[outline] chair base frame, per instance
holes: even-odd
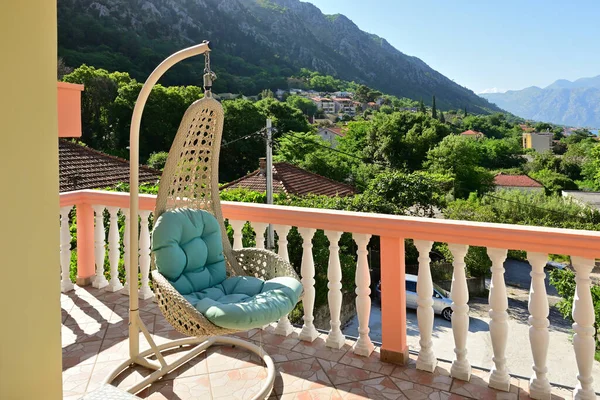
[[[132,366],[138,365],[155,370],[150,375],[134,385],[126,389],[130,394],[136,394],[151,384],[207,350],[212,345],[229,345],[238,346],[258,355],[263,361],[267,369],[267,378],[259,391],[251,400],[265,399],[269,397],[273,388],[275,377],[275,369],[273,360],[262,348],[250,342],[238,338],[226,336],[197,337],[178,339],[157,346],[147,331],[142,321],[138,319],[138,326],[149,342],[150,348],[139,353],[137,357],[129,359],[118,365],[104,380],[103,384],[109,384],[118,376]],[[197,345],[180,357],[168,364],[164,359],[162,352],[189,345]],[[153,360],[148,359],[149,356],[155,356],[159,363]]]

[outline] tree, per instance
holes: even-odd
[[[435,96],[436,95],[432,96],[432,118],[437,119],[437,115],[436,104]]]
[[[387,165],[394,169],[401,169],[406,168],[409,172],[421,169],[426,158],[428,150],[432,148],[451,132],[447,126],[432,118],[427,113],[395,112],[391,114],[376,113],[373,118],[368,124],[366,140],[362,153],[365,158]]]
[[[440,117],[439,119],[441,123],[445,123],[446,121],[445,122],[445,117],[443,111],[440,111]]]
[[[444,174],[448,174],[454,178],[454,196],[457,198],[464,198],[468,197],[470,193],[475,192],[481,194],[486,192],[493,187],[493,174],[479,166],[480,160],[480,152],[474,140],[457,135],[451,135],[446,137],[435,147],[427,152],[427,166],[430,172]]]
[[[467,117],[468,115],[467,108],[465,105],[464,110],[464,117]]]
[[[312,129],[306,118],[300,110],[287,103],[279,101],[273,98],[265,98],[255,103],[255,107],[267,118],[271,118],[273,121],[273,126],[276,128],[277,132],[274,136],[275,138],[284,133],[292,131],[297,132],[306,132]]]
[[[418,111],[422,113],[426,113],[426,109],[422,99],[419,102]]]
[[[244,137],[255,133],[264,128],[266,121],[266,117],[256,105],[250,101],[241,99],[223,101],[225,116],[223,135],[223,145],[220,153],[219,174],[219,182],[229,182],[242,176],[258,168],[259,158],[264,157],[266,150],[266,145],[264,139],[259,135],[255,135],[243,140],[238,140]]]
[[[485,138],[485,139],[477,141],[477,145],[480,149],[481,153],[481,160],[480,165],[488,169],[513,168],[521,167],[526,161],[522,156],[523,150],[521,145],[517,139],[508,138],[506,139],[491,139]]]
[[[539,171],[531,173],[531,177],[536,180],[540,182],[545,188],[548,195],[556,194],[560,194],[564,190],[577,190],[578,187],[573,180],[562,174],[557,172],[545,169]]]
[[[160,152],[152,153],[148,159],[147,163],[149,167],[159,170],[163,170],[164,167],[168,157],[168,152],[164,151]]]
[[[372,89],[365,85],[360,85],[354,93],[354,100],[363,103],[374,102],[377,98],[381,97],[382,93],[376,90]]]
[[[300,110],[307,116],[314,116],[317,112],[317,106],[314,102],[307,98],[296,95],[287,96],[286,103],[295,108]]]

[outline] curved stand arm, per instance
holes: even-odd
[[[211,50],[209,42],[204,43],[187,48],[173,54],[164,60],[150,75],[144,84],[138,96],[133,112],[130,130],[130,212],[132,225],[137,226],[139,187],[139,139],[141,118],[147,100],[153,87],[164,73],[177,63],[187,58],[205,53]],[[137,281],[139,264],[138,257],[138,229],[130,229],[130,244],[132,251],[130,251],[129,276],[134,282],[129,282],[130,320],[129,332],[130,346],[130,354],[133,358],[137,357],[139,350],[137,315],[139,306]]]

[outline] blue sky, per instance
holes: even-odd
[[[530,86],[546,86],[558,79],[574,80],[580,78],[600,75],[600,0],[501,0],[412,1],[402,0],[308,0],[327,14],[342,13],[352,20],[363,30],[381,36],[403,53],[419,57],[433,68],[456,82],[477,92],[492,88],[505,89],[520,89]]]

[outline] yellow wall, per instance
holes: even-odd
[[[58,154],[56,66],[57,43],[56,30],[56,0],[2,0],[0,4],[0,40],[2,88],[0,94],[0,237],[0,399],[62,399],[61,383],[60,300],[58,206]]]

